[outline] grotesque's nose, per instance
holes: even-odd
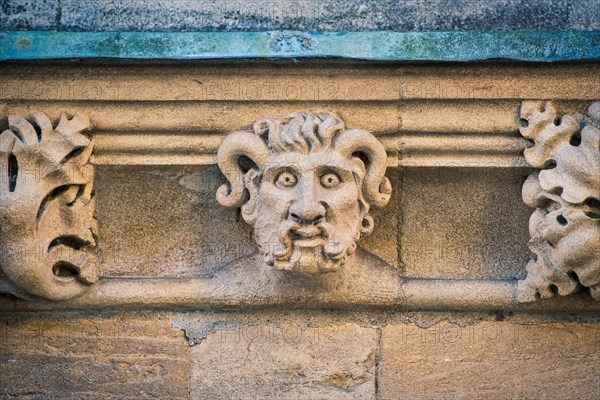
[[[326,210],[323,204],[316,198],[314,186],[314,181],[302,182],[306,184],[299,185],[299,189],[296,193],[297,197],[289,210],[289,214],[291,219],[303,225],[317,224],[325,217]]]

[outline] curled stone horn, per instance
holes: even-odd
[[[261,170],[266,163],[270,154],[266,144],[260,137],[253,133],[248,131],[240,131],[231,134],[225,137],[220,146],[217,153],[217,162],[220,169],[227,179],[229,183],[223,184],[218,190],[216,196],[219,203],[224,206],[229,207],[240,207],[246,201],[246,192],[243,178],[244,173],[239,163],[241,157],[246,157],[253,161]]]
[[[389,180],[385,175],[387,164],[387,154],[383,145],[372,135],[368,131],[354,129],[344,131],[334,139],[334,148],[342,155],[349,158],[358,153],[362,153],[367,158],[366,175],[363,184],[363,194],[366,201],[371,204],[377,207],[384,207],[388,202],[391,195],[391,185]]]

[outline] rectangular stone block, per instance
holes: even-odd
[[[146,317],[132,315],[99,317],[75,315],[63,316],[0,315],[0,398],[49,399],[98,399],[153,398],[183,399],[188,397],[189,367],[189,349],[181,331],[172,327],[157,315]]]
[[[279,324],[262,323],[254,325],[228,325],[210,334],[192,349],[191,399],[375,399],[375,373],[377,334],[375,329],[364,328],[352,323],[311,327],[303,323],[285,323]]]
[[[524,267],[531,256],[526,244],[529,240],[528,221],[532,210],[521,200],[521,189],[527,173],[519,169],[475,168],[424,168],[405,170],[402,188],[401,201],[402,218],[400,228],[401,264],[407,277],[417,278],[460,279],[515,279],[524,277]]]
[[[97,209],[102,233],[101,247],[103,260],[103,273],[107,276],[144,276],[161,277],[210,276],[219,267],[240,257],[255,253],[257,249],[247,224],[237,214],[237,210],[221,207],[217,202],[215,194],[223,179],[216,166],[183,168],[175,167],[160,168],[154,167],[98,168],[96,174]]]
[[[419,328],[413,325],[390,325],[383,330],[380,378],[381,399],[414,398],[418,399],[521,398],[535,399],[548,398],[563,398],[596,399],[600,397],[600,324],[563,324],[519,325],[506,322],[486,322],[464,327],[443,322],[426,329]]]

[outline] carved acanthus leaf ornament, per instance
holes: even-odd
[[[569,295],[586,286],[595,300],[600,299],[600,101],[590,106],[587,115],[559,115],[554,104],[550,102],[524,102],[521,109],[521,134],[534,142],[533,146],[525,150],[525,158],[531,166],[541,169],[529,175],[523,187],[523,199],[530,206],[536,208],[530,219],[529,227],[531,238],[529,246],[536,256],[527,264],[527,277],[518,283],[518,299],[524,302],[560,295]]]
[[[74,298],[83,294],[100,278],[100,267],[95,255],[97,224],[95,217],[95,197],[93,191],[93,166],[88,162],[93,148],[90,138],[82,133],[90,128],[89,118],[81,114],[70,118],[64,113],[55,127],[45,113],[35,113],[29,120],[19,116],[8,117],[9,129],[0,134],[0,267],[13,284],[33,295],[55,300]]]

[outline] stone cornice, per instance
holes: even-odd
[[[161,59],[275,58],[326,57],[338,57],[356,59],[394,61],[469,61],[493,59],[507,59],[544,62],[600,59],[600,31],[507,31],[485,32],[474,31],[442,32],[396,32],[392,31],[342,32],[269,31],[263,32],[81,32],[9,31],[0,33],[0,60],[14,60],[82,58]]]
[[[455,280],[433,279],[398,279],[398,290],[366,300],[362,297],[336,298],[327,293],[317,294],[309,297],[293,295],[276,297],[267,293],[262,296],[242,290],[234,291],[232,296],[223,296],[223,287],[207,278],[189,278],[104,278],[88,293],[79,298],[61,302],[20,300],[15,298],[0,298],[0,312],[17,311],[65,310],[186,309],[218,310],[241,309],[345,309],[370,308],[406,310],[445,310],[468,311],[513,310],[539,312],[549,311],[576,312],[600,312],[600,304],[584,294],[558,299],[549,299],[540,303],[519,303],[517,299],[517,280]]]
[[[433,65],[367,63],[351,62],[347,65],[324,65],[322,60],[307,60],[298,66],[261,70],[268,62],[231,61],[173,62],[167,66],[129,61],[114,64],[90,60],[76,63],[49,61],[36,63],[6,62],[1,72],[0,115],[28,116],[42,110],[54,124],[62,113],[90,116],[94,147],[88,163],[96,168],[99,205],[99,247],[103,272],[97,284],[73,301],[49,302],[24,292],[24,285],[11,284],[8,274],[0,274],[0,291],[34,301],[0,298],[0,312],[43,310],[197,309],[278,308],[340,309],[369,308],[408,310],[494,310],[596,312],[600,305],[584,294],[522,305],[518,280],[523,279],[527,260],[525,221],[528,211],[516,194],[527,174],[540,167],[526,161],[527,153],[536,146],[519,133],[522,103],[550,98],[560,116],[582,113],[597,96],[598,63]],[[363,128],[373,134],[386,150],[379,162],[386,165],[393,187],[390,213],[374,214],[385,235],[365,239],[365,250],[381,249],[373,253],[390,265],[385,276],[366,269],[361,276],[341,281],[360,283],[347,292],[311,291],[301,295],[280,285],[261,285],[272,277],[266,275],[249,286],[255,276],[247,256],[255,250],[250,236],[237,227],[236,210],[220,211],[214,196],[221,178],[215,165],[218,147],[228,133],[249,129],[257,119],[294,112],[319,112],[325,110],[339,114],[351,130]],[[171,195],[178,205],[163,210],[161,201]],[[466,204],[464,217],[451,202]],[[452,199],[446,204],[439,200],[444,194]],[[222,269],[230,275],[212,278]],[[436,207],[415,207],[430,202]],[[164,226],[166,235],[155,234]],[[179,166],[210,166],[204,169]],[[376,269],[376,262],[363,263]]]

